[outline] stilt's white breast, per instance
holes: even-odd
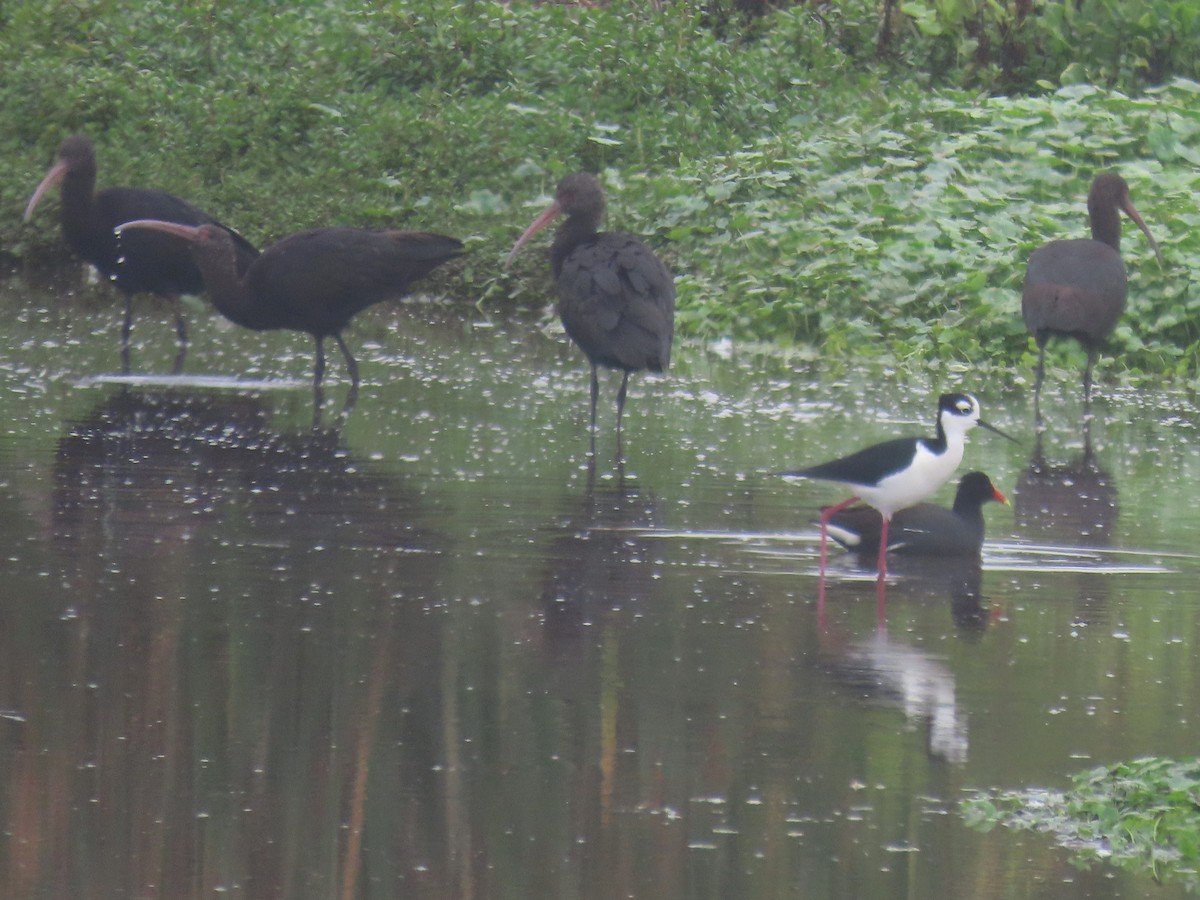
[[[961,462],[964,450],[964,442],[960,434],[957,440],[950,440],[942,454],[933,453],[923,442],[918,442],[912,462],[909,467],[884,478],[875,487],[856,487],[856,493],[867,503],[880,511],[888,519],[896,512],[926,500],[940,487],[949,480]]]

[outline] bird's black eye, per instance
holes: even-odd
[[[959,400],[955,406],[959,414],[968,414],[971,410],[971,404],[965,400]]]

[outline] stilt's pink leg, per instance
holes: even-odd
[[[820,625],[824,625],[825,608],[825,580],[827,559],[828,523],[831,517],[846,508],[859,501],[859,497],[853,496],[841,503],[823,510],[820,521],[821,530],[820,547],[820,559],[818,597],[818,617]]]
[[[882,622],[884,615],[884,610],[886,590],[886,558],[890,520],[889,516],[883,516],[882,523],[879,553],[877,563],[877,619]]]

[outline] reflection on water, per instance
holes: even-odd
[[[120,390],[69,428],[56,449],[55,466],[55,540],[87,542],[86,528],[96,528],[134,558],[165,542],[192,540],[204,531],[231,542],[242,528],[253,528],[256,542],[302,547],[347,541],[356,545],[403,546],[415,533],[412,497],[401,497],[394,482],[374,475],[342,446],[337,432],[277,433],[270,428],[270,409],[260,397],[227,393]]]
[[[1014,512],[1023,536],[1037,542],[1098,547],[1109,547],[1119,515],[1118,491],[1111,474],[1100,465],[1093,450],[1090,429],[1084,431],[1084,446],[1072,459],[1061,463],[1048,462],[1043,450],[1044,432],[1038,431],[1030,462],[1019,477],[1014,495]]]
[[[661,573],[654,563],[653,544],[646,533],[663,523],[656,498],[639,485],[619,479],[615,484],[594,485],[594,471],[581,498],[565,502],[563,512],[545,527],[548,536],[542,594],[546,635],[557,653],[571,659],[573,646],[591,641],[604,615],[653,601]]]
[[[955,675],[946,663],[929,652],[891,635],[884,617],[871,638],[843,641],[833,629],[822,639],[822,657],[831,674],[860,701],[898,707],[907,721],[925,734],[926,749],[931,758],[960,765],[968,760],[969,741],[967,717],[956,701]],[[890,604],[932,601],[945,604],[959,639],[976,643],[992,620],[981,599],[982,565],[979,558],[957,556],[944,558],[897,555],[890,571],[894,586],[889,587]],[[852,554],[861,568],[869,572],[875,571],[875,552]]]
[[[1084,427],[1084,446],[1075,456],[1063,463],[1048,462],[1043,450],[1044,433],[1039,430],[1029,464],[1019,477],[1013,502],[1015,518],[1023,536],[1043,545],[1091,548],[1109,547],[1119,515],[1118,491],[1111,475],[1100,466],[1093,451],[1090,424]],[[1072,592],[1078,621],[1100,626],[1109,621],[1109,592],[1107,579],[1094,578],[1088,571],[1102,562],[1098,559],[1084,560],[1069,554],[1064,565],[1081,569]],[[1042,556],[1041,563],[1048,563],[1050,558]]]
[[[988,619],[981,611],[981,586],[983,573],[981,556],[959,555],[944,557],[894,554],[888,568],[892,583],[887,594],[902,602],[905,598],[920,597],[939,598],[947,601],[954,621],[964,637],[978,636],[979,631],[986,627]],[[863,573],[876,573],[876,552],[855,552],[847,555]]]
[[[421,500],[394,480],[364,470],[332,435],[274,433],[265,403],[249,396],[120,390],[67,430],[55,454],[51,540],[64,604],[56,610],[60,622],[35,640],[34,656],[48,676],[23,692],[24,747],[57,746],[57,753],[18,752],[9,783],[32,794],[37,806],[12,808],[6,826],[16,845],[63,849],[13,863],[5,880],[16,896],[78,896],[81,877],[95,896],[193,896],[200,884],[231,887],[220,873],[236,858],[246,861],[241,875],[284,896],[300,896],[299,884],[349,891],[358,879],[365,811],[363,790],[387,687],[403,675],[408,692],[433,687],[423,663],[396,656],[394,632],[428,633],[419,610],[392,601],[426,596],[438,564],[437,536],[425,527]],[[78,870],[63,853],[81,841],[90,848]]]
[[[932,757],[959,764],[967,762],[969,744],[967,718],[956,703],[954,672],[942,661],[916,647],[890,637],[886,629],[881,627],[870,640],[851,641],[839,647],[837,654],[829,654],[830,672],[861,700],[898,706],[911,723],[919,724],[925,729],[928,752]]]
[[[1164,458],[1183,482],[1200,478],[1189,431],[1140,416],[1138,427],[1098,424],[1098,447],[1154,443],[1156,460],[1108,450],[1108,503],[1086,506],[1075,532],[1056,511],[1072,501],[1047,481],[1012,493],[1045,504],[1014,523],[996,509],[981,560],[894,560],[882,630],[876,618],[872,562],[835,556],[824,621],[816,609],[816,513],[823,496],[762,485],[738,473],[773,470],[797,453],[834,455],[846,429],[826,410],[854,407],[877,377],[817,383],[784,358],[731,359],[684,345],[672,376],[638,398],[621,467],[606,454],[591,472],[577,404],[587,378],[560,337],[472,311],[406,307],[355,323],[363,348],[364,396],[339,431],[311,430],[307,341],[259,350],[259,335],[219,334],[196,316],[187,379],[87,380],[109,369],[108,311],[38,317],[22,299],[8,317],[14,333],[0,368],[9,432],[0,438],[5,584],[0,596],[0,876],[4,897],[500,898],[505,897],[948,897],[1092,897],[1142,896],[1149,882],[1134,873],[1078,872],[1042,837],[966,832],[953,808],[970,786],[1061,786],[1069,772],[1132,755],[1189,753],[1199,741],[1196,558],[1166,549],[1145,510],[1170,521],[1172,548],[1200,536],[1200,513],[1158,484]],[[1003,486],[1031,465],[1027,450],[978,441],[967,452]],[[929,385],[894,384],[887,421],[923,420]],[[1080,598],[1102,602],[1104,617],[1089,615]]]

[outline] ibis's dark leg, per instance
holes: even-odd
[[[590,400],[591,407],[590,412],[590,427],[594,435],[596,427],[596,415],[599,392],[599,388],[597,366],[593,363],[591,367]]]
[[[313,385],[314,407],[314,429],[318,425],[320,418],[320,411],[323,405],[323,392],[321,386],[325,368],[325,356],[323,344],[323,337],[315,336],[315,342],[316,346]]]
[[[326,362],[323,344],[323,337],[317,336],[315,339],[315,354],[314,377],[313,382],[314,386],[314,390],[319,390],[324,374]]]
[[[122,348],[128,348],[130,343],[132,326],[132,295],[128,293],[124,293],[124,315],[122,329]]]
[[[184,315],[181,299],[179,295],[172,295],[171,300],[176,320],[176,330],[178,338],[178,347],[173,367],[173,373],[178,375],[183,372],[189,342],[186,321]]]
[[[586,495],[590,504],[593,496],[595,484],[596,460],[593,447],[593,452],[588,456],[586,464]]]
[[[1090,418],[1090,399],[1092,383],[1092,370],[1097,354],[1096,349],[1090,349],[1088,353],[1083,382],[1084,399],[1083,406],[1085,420]]]
[[[339,417],[340,422],[344,422],[356,404],[358,395],[360,381],[357,363],[354,357],[345,343],[340,333],[333,335],[344,357],[351,380],[351,385],[344,405]]]
[[[333,427],[335,431],[339,431],[346,421],[356,405],[357,399],[357,389],[353,384],[347,394],[344,404],[336,419]]]
[[[178,340],[181,345],[188,345],[188,340],[187,325],[184,316],[181,298],[177,295],[172,295],[171,300],[175,315],[176,321],[176,329]]]
[[[592,362],[591,367],[590,396],[589,458],[594,461],[596,454],[596,420],[599,389],[597,366]]]
[[[359,372],[356,360],[349,349],[340,333],[336,333],[334,337],[344,357],[350,377],[352,386],[352,390],[357,391],[360,381]]]
[[[623,376],[620,388],[617,395],[617,422],[616,427],[619,435],[622,423],[623,410],[625,403],[630,372],[629,370],[625,370]]]
[[[128,374],[131,369],[130,343],[132,324],[132,298],[130,294],[123,292],[124,312],[122,324],[120,357],[121,356],[122,374]]]
[[[623,410],[625,402],[630,371],[625,369],[617,398],[616,444],[616,458],[618,466],[623,465],[623,439],[622,424]]]
[[[1040,393],[1044,377],[1044,364],[1045,346],[1044,342],[1038,342],[1038,360],[1036,368],[1034,392],[1035,424],[1040,427],[1043,421],[1040,411]]]

